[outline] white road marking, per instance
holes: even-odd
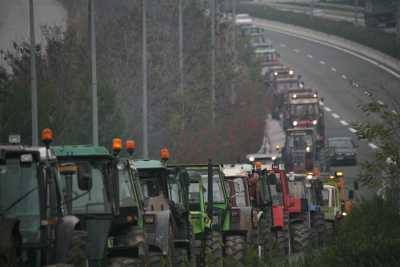
[[[373,143],[368,143],[369,147],[371,147],[373,149],[378,149],[378,146]]]
[[[310,54],[308,54],[307,57],[311,59],[312,58],[314,57]]]
[[[355,81],[354,82],[353,80],[352,85],[357,88],[359,87],[359,84]]]
[[[322,65],[325,65],[325,61],[320,61],[321,66]]]
[[[396,72],[380,63],[363,55],[345,48],[319,40],[291,32],[286,31],[282,31],[282,29],[277,29],[270,26],[267,21],[267,23],[260,23],[258,19],[256,24],[260,25],[265,28],[267,28],[275,32],[282,33],[287,35],[296,37],[302,39],[321,44],[344,52],[359,58],[374,65],[398,78],[400,78],[400,73]]]
[[[298,53],[301,51],[298,49],[293,49],[293,52]]]
[[[334,113],[332,113],[332,117],[336,119],[339,119],[340,117],[338,114]]]
[[[280,47],[286,47],[286,44],[280,44]]]
[[[332,67],[331,66],[331,71],[336,72],[337,71],[336,68]]]
[[[353,128],[350,127],[348,128],[350,132],[355,133],[357,132],[357,130]]]
[[[345,126],[348,126],[350,124],[348,122],[344,120],[340,120],[340,123]]]
[[[383,101],[381,100],[377,100],[377,103],[381,105],[385,105]]]
[[[394,114],[398,114],[399,113],[395,110],[390,111]]]
[[[343,74],[340,76],[344,79],[347,79],[347,76],[344,74]]]
[[[319,104],[322,106],[326,105],[323,103],[325,102],[320,101]]]
[[[324,107],[325,111],[330,112],[332,111],[332,109],[326,106]]]

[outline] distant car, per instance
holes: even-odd
[[[336,165],[347,164],[356,165],[357,163],[357,146],[352,139],[353,138],[347,137],[334,137],[328,139],[328,143],[330,159],[332,165]]]
[[[235,20],[236,25],[252,25],[253,21],[253,19],[247,14],[237,14]]]

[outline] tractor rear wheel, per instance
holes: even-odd
[[[240,235],[235,235],[237,236],[227,236],[225,242],[224,246],[225,250],[225,255],[230,263],[235,264],[235,266],[237,266],[244,263],[245,254],[246,246],[245,237]]]
[[[175,257],[174,257],[175,262],[174,266],[181,267],[191,266],[190,265],[188,252],[186,248],[176,248],[175,251]]]
[[[205,257],[206,266],[222,266],[223,250],[223,239],[221,233],[213,231],[209,233],[208,233],[206,238]]]
[[[86,250],[88,234],[86,231],[76,230],[72,232],[72,235],[71,242],[69,247],[66,259],[66,264],[71,264],[76,267],[84,267],[88,266],[88,259],[86,254]]]
[[[316,213],[312,215],[312,240],[314,244],[318,246],[323,244],[323,238],[325,230],[325,222],[323,213],[319,212]]]
[[[134,258],[116,257],[118,258],[111,258],[109,262],[109,267],[139,267],[144,265],[142,264],[144,264],[142,259]]]
[[[273,256],[283,257],[287,255],[289,250],[289,236],[287,231],[279,230],[278,229],[275,233],[274,238],[272,253],[275,255]]]
[[[310,233],[311,233],[310,229],[306,223],[304,222],[296,222],[291,225],[292,234],[293,246],[293,251],[295,252],[299,252],[304,251],[304,249],[308,247],[310,243],[311,237]]]
[[[258,224],[258,246],[260,246],[261,250],[261,254],[260,256],[262,260],[268,257],[268,256],[271,252],[273,244],[272,238],[271,227],[272,223],[271,222],[271,217],[267,215],[262,217]]]

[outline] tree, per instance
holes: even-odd
[[[377,100],[361,106],[361,108],[371,119],[366,122],[358,123],[354,125],[360,137],[365,138],[378,145],[379,148],[375,150],[373,159],[362,163],[360,178],[363,183],[384,189],[385,198],[391,201],[394,205],[399,206],[400,178],[400,114]],[[377,117],[380,119],[372,119]]]

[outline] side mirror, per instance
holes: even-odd
[[[80,190],[85,191],[91,191],[89,190],[93,187],[92,186],[91,167],[89,163],[85,162],[78,164],[78,186]]]
[[[268,174],[267,177],[267,183],[270,185],[276,185],[276,179],[275,174]]]

